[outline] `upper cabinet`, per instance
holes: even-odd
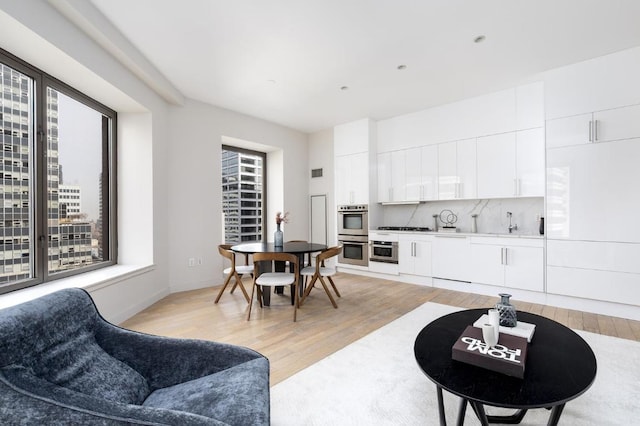
[[[477,139],[478,189],[478,198],[491,198],[544,196],[544,175],[545,171],[544,162],[544,131],[542,127],[532,129],[482,137]]]
[[[537,82],[460,101],[378,122],[378,202],[398,202],[531,196],[544,196],[544,83]]]
[[[424,146],[424,147],[381,153],[377,157],[377,178],[378,194],[377,201],[381,203],[395,203],[437,200],[437,179],[438,167],[437,146]]]
[[[476,139],[467,139],[465,140],[444,143],[438,145],[438,192],[440,200],[463,199],[472,199],[477,197],[476,182]]]
[[[640,104],[617,108],[550,120],[546,122],[547,142],[547,148],[554,148],[592,143],[612,141],[640,137]]]
[[[335,196],[337,205],[354,204],[369,204],[369,199],[370,163],[369,148],[375,141],[375,126],[371,120],[363,119],[334,127],[334,150]]]
[[[547,120],[606,110],[629,105],[640,104],[640,81],[637,77],[640,73],[640,47],[639,47],[551,70],[544,74],[545,115]]]
[[[367,152],[335,157],[334,162],[336,185],[335,183],[336,193],[336,205],[361,204],[369,204],[369,194],[368,173],[369,169],[368,164],[369,158]]]
[[[537,82],[526,85],[516,87],[516,130],[520,130],[543,127],[545,122],[544,109],[544,82]]]
[[[371,138],[371,120],[367,119],[363,119],[339,125],[334,127],[334,156],[342,156],[365,152],[368,152]]]

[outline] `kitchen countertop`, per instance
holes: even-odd
[[[382,230],[371,229],[368,233],[387,234],[409,234],[422,235],[445,236],[454,236],[477,237],[493,237],[520,238],[543,239],[544,235],[525,234],[511,233],[513,234],[505,233],[487,233],[451,232],[419,231]]]

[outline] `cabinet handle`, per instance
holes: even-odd
[[[412,242],[411,245],[411,256],[414,257],[415,257],[415,242]]]
[[[594,141],[598,141],[598,121],[600,120],[594,120]]]
[[[589,123],[589,142],[592,142],[593,140],[593,134],[592,130],[593,126],[592,127],[593,121],[590,120]]]
[[[508,248],[504,248],[504,265],[508,265]]]
[[[504,248],[501,248],[501,265],[504,265]]]

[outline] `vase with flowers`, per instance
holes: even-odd
[[[284,239],[283,235],[283,231],[281,229],[281,223],[288,223],[288,218],[289,212],[281,213],[283,212],[277,212],[276,217],[276,221],[277,229],[274,234],[274,247],[282,247]]]

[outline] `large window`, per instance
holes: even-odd
[[[264,235],[263,222],[264,210],[264,190],[266,155],[259,152],[244,150],[223,145],[222,154],[222,205],[224,217],[225,239],[226,243],[237,243],[245,241],[261,241]]]
[[[0,214],[0,293],[91,270],[113,264],[116,258],[115,247],[115,178],[114,174],[116,113],[79,92],[5,52],[0,50],[0,141],[2,148],[0,155],[0,199],[3,205]]]

